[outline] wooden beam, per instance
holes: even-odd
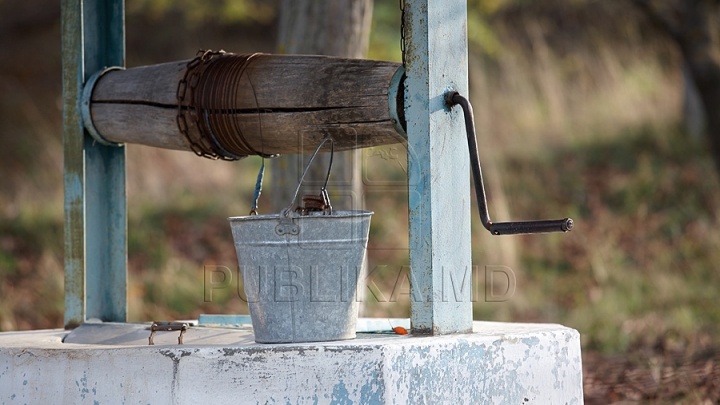
[[[320,56],[278,55],[263,54],[253,57],[242,75],[231,83],[235,88],[222,96],[228,98],[222,113],[231,115],[237,124],[237,128],[253,149],[268,155],[281,154],[312,153],[322,139],[328,135],[334,137],[336,151],[405,142],[404,138],[396,132],[388,110],[388,94],[392,76],[400,65],[396,63]],[[135,143],[170,149],[192,150],[185,137],[179,130],[176,120],[178,113],[177,89],[179,81],[183,79],[188,60],[130,69],[109,71],[98,80],[91,97],[91,112],[93,125],[104,139],[118,143]],[[189,131],[199,135],[197,126],[189,125]],[[182,105],[187,106],[190,98],[186,97]]]

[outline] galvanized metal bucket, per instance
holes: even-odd
[[[365,258],[371,215],[371,211],[317,211],[301,214],[286,209],[279,214],[238,217],[229,218],[250,311],[256,343],[284,343],[341,340],[355,338],[359,304],[356,299],[357,284]],[[324,186],[322,195],[327,196]]]

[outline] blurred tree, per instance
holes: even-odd
[[[275,18],[276,12],[275,1],[241,0],[129,0],[127,4],[127,12],[133,14],[141,14],[152,17],[159,18],[169,13],[176,13],[182,16],[186,24],[196,25],[205,23],[209,20],[216,20],[223,23],[244,22],[254,22],[264,24],[271,22]]]
[[[283,0],[280,5],[279,35],[278,40],[278,52],[292,54],[311,54],[335,56],[353,58],[362,58],[366,54],[369,40],[369,32],[373,6],[372,0],[337,0],[330,2],[320,2],[309,0]]]
[[[718,16],[720,12],[720,0],[634,0],[635,4],[662,30],[670,36],[678,46],[683,56],[685,64],[686,96],[686,109],[692,98],[692,92],[697,89],[706,121],[705,129],[709,139],[715,161],[720,171],[720,40],[718,26]]]
[[[496,33],[488,22],[490,18],[504,7],[523,1],[521,0],[468,0],[468,13],[467,17],[468,31],[468,41],[470,45],[475,47],[490,57],[495,57],[502,49],[502,45]]]
[[[305,0],[282,0],[280,7],[279,35],[277,48],[279,53],[328,55],[352,58],[363,58],[367,52],[373,4],[372,0],[339,0],[327,1]],[[273,211],[278,212],[289,203],[303,168],[303,158],[299,155],[289,155],[273,159],[270,165]],[[334,158],[333,181],[338,186],[333,189],[351,193],[350,209],[362,207],[362,185],[360,165],[360,150],[336,153]],[[329,155],[325,154],[316,159],[308,176],[309,181],[321,181],[326,173]]]

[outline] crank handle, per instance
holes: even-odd
[[[531,234],[557,232],[568,232],[573,228],[574,222],[569,218],[553,220],[547,220],[493,223],[490,219],[487,206],[487,202],[479,159],[472,106],[467,99],[454,90],[445,94],[445,102],[451,110],[454,105],[460,105],[464,114],[470,159],[479,214],[484,227],[494,235],[506,235]]]
[[[560,232],[566,232],[571,230],[574,224],[573,220],[569,218],[554,220],[541,220],[531,221],[509,222],[493,223],[485,227],[494,235],[506,235],[529,234],[543,233]]]

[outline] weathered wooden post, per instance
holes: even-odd
[[[478,211],[483,227],[493,235],[507,235],[566,232],[574,228],[571,218],[507,222],[494,222],[490,220],[480,164],[472,106],[463,94],[467,94],[467,49],[466,4],[464,0],[437,1],[427,0],[407,0],[404,38],[408,41],[404,58],[407,69],[403,100],[408,137],[408,173],[409,197],[412,327],[415,334],[445,334],[469,332],[472,328],[470,225],[469,183],[466,173],[471,168]]]
[[[108,66],[124,66],[125,52],[124,27],[124,0],[62,0],[63,100],[63,128],[65,211],[64,231],[65,235],[65,327],[75,327],[91,317],[107,321],[125,322],[127,315],[127,269],[127,233],[125,175],[125,146],[100,144],[85,131],[81,111],[82,92],[85,81],[96,72]]]
[[[450,111],[444,100],[445,93],[453,90],[468,94],[466,0],[405,0],[405,47],[406,51],[405,112],[407,123],[408,144],[410,260],[412,278],[411,317],[413,333],[444,334],[470,331],[472,327],[472,307],[470,287],[471,259],[469,162],[462,116],[458,111]],[[450,282],[459,286],[464,282],[469,288],[460,289],[460,297],[453,294],[446,300],[443,295],[443,288],[452,288]]]

